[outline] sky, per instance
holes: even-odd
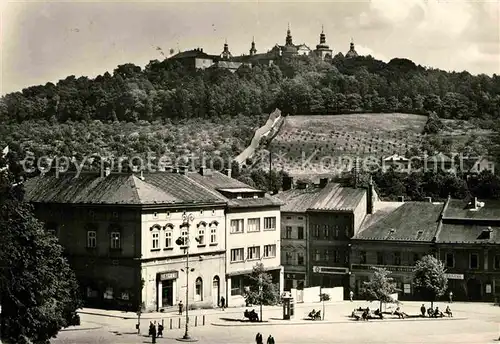
[[[118,65],[130,62],[143,67],[151,60],[162,59],[170,54],[170,50],[186,50],[199,47],[212,54],[221,53],[226,38],[233,55],[248,54],[253,36],[258,52],[265,52],[277,43],[284,44],[288,23],[295,44],[304,43],[313,49],[318,43],[322,25],[329,45],[335,52],[347,53],[352,37],[360,54],[369,54],[386,62],[395,57],[408,58],[418,64],[450,71],[468,71],[473,74],[500,74],[500,0],[369,0],[301,2],[293,1],[147,1],[68,1],[34,0],[14,1],[0,0],[0,69],[0,94],[21,90],[25,87],[59,81],[70,75],[94,77],[107,71],[112,72]]]

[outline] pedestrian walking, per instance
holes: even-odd
[[[159,324],[158,327],[158,332],[157,337],[162,337],[163,339],[163,332],[164,328],[163,324]]]
[[[225,298],[223,297],[221,297],[220,302],[220,306],[223,311],[225,310],[225,305],[226,307],[225,302]]]
[[[256,344],[263,344],[263,337],[261,333],[259,333],[261,332],[257,333],[256,337],[255,341],[256,339]]]
[[[150,321],[148,333],[148,336],[152,336],[153,330],[153,323],[154,322]]]
[[[156,343],[157,331],[156,325],[156,321],[155,321],[152,328],[152,343]]]
[[[183,311],[183,306],[182,299],[179,303],[178,307],[179,309],[179,315],[182,315]]]
[[[267,340],[267,344],[275,344],[275,341],[272,335],[269,335],[268,339]]]
[[[451,290],[449,293],[449,303],[452,303],[453,293]]]
[[[351,290],[349,294],[350,300],[352,302],[353,302],[353,298],[354,294],[352,290]]]

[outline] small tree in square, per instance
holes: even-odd
[[[431,301],[431,307],[433,307],[433,303],[438,298],[444,294],[448,286],[448,281],[446,275],[445,276],[446,271],[443,263],[431,255],[427,255],[417,262],[413,274],[413,283],[416,291],[427,300]]]
[[[244,297],[247,304],[260,305],[260,321],[262,321],[262,305],[276,305],[279,301],[279,289],[277,285],[273,283],[271,274],[266,272],[262,263],[257,263],[253,268],[252,273],[246,276],[249,278],[249,282],[245,289]]]
[[[392,277],[389,277],[390,271],[383,268],[373,267],[374,273],[369,282],[364,282],[364,285],[362,291],[368,301],[380,301],[380,311],[382,311],[382,303],[391,303],[395,301],[391,295],[399,291]]]

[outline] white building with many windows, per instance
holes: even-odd
[[[282,202],[260,190],[255,189],[228,176],[215,171],[206,170],[206,173],[190,174],[196,181],[210,189],[214,190],[227,200],[226,217],[226,279],[227,301],[228,305],[237,305],[244,304],[244,289],[248,282],[247,275],[251,273],[254,266],[259,262],[263,264],[265,269],[272,275],[274,283],[279,283],[279,291],[283,292],[283,268],[280,263],[280,208]]]

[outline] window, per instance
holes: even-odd
[[[285,264],[288,265],[292,265],[293,256],[291,252],[286,252],[285,255]]]
[[[394,252],[393,257],[394,266],[395,265],[401,265],[401,253],[399,252]]]
[[[154,250],[159,249],[159,231],[155,230],[152,234],[152,249]]]
[[[105,292],[104,295],[104,299],[109,299],[107,300],[113,299],[113,288],[109,287],[107,287]]]
[[[276,228],[276,217],[265,217],[264,220],[264,230],[275,230]]]
[[[315,249],[314,253],[315,251],[314,257],[315,255],[315,261],[319,261],[321,260],[321,256],[320,251],[319,249]]]
[[[165,245],[164,249],[169,249],[173,248],[173,244],[172,240],[173,236],[173,232],[174,228],[172,224],[168,224],[164,227],[165,231]]]
[[[377,265],[383,265],[385,264],[384,259],[384,254],[381,252],[377,252]]]
[[[366,251],[362,251],[358,254],[360,254],[360,264],[366,264],[367,260]]]
[[[479,267],[479,258],[478,254],[474,253],[471,253],[469,263],[470,269],[478,269]]]
[[[496,255],[494,258],[494,269],[500,269],[500,255]]]
[[[324,239],[328,239],[329,237],[329,227],[328,229],[327,225],[324,226],[323,235]]]
[[[340,259],[340,254],[338,250],[334,250],[334,263],[339,263]]]
[[[87,247],[90,248],[96,248],[96,231],[87,231]]]
[[[326,249],[324,252],[324,260],[327,261],[330,259],[330,250]]]
[[[348,224],[345,228],[345,233],[346,237],[350,237],[350,227]]]
[[[247,231],[250,232],[259,232],[260,230],[260,218],[250,218],[252,219],[248,219],[248,226]]]
[[[203,215],[203,210],[200,210],[200,215]]]
[[[303,217],[298,217],[298,220],[303,220]]]
[[[216,244],[217,242],[217,225],[215,223],[211,223],[213,224],[210,224],[210,244]]]
[[[339,238],[339,229],[338,225],[336,226],[335,227],[335,233],[334,235],[336,240],[337,239]]]
[[[290,220],[292,218],[289,216],[287,216],[286,219]]]
[[[212,211],[212,215],[213,217],[216,213],[215,209],[213,209]]]
[[[290,226],[286,226],[285,233],[285,238],[287,239],[291,239],[292,237],[292,227]]]
[[[195,282],[195,301],[202,301],[203,299],[203,283],[201,277],[198,277]]]
[[[446,267],[449,268],[454,268],[455,264],[454,254],[452,253],[446,253]]]
[[[167,218],[171,217],[170,216],[170,214],[169,210],[166,214]]]
[[[255,246],[251,247],[248,247],[247,259],[250,260],[260,259],[260,246]]]
[[[181,238],[183,239],[184,245],[185,246],[189,245],[188,244],[188,230],[187,226],[181,226]]]
[[[242,248],[239,248],[235,249],[231,249],[231,262],[236,262],[243,261],[244,259],[244,249]]]
[[[272,258],[276,257],[276,245],[274,244],[270,244],[272,245],[265,245],[264,248],[264,257],[267,258]]]
[[[231,233],[243,233],[244,229],[244,223],[243,219],[237,219],[235,220],[231,220],[230,224],[231,226]]]
[[[300,265],[304,265],[304,255],[302,253],[298,253],[297,256],[297,264]]]
[[[158,213],[156,212],[153,213],[153,218],[157,219],[158,217]]]
[[[120,233],[121,232],[111,232],[110,236],[111,240],[111,241],[110,245],[111,249],[119,249],[121,248]]]
[[[313,225],[314,230],[313,235],[315,238],[319,238],[319,225]]]
[[[205,245],[205,232],[206,224],[204,223],[200,223],[198,229],[198,237],[197,239],[198,245]]]
[[[86,294],[87,298],[97,298],[98,296],[98,291],[97,291],[90,287],[87,287],[86,290]]]
[[[344,254],[344,263],[347,264],[349,263],[349,254],[350,253],[346,252]]]
[[[303,241],[304,237],[304,227],[300,226],[297,228],[298,232],[298,239],[302,239]]]
[[[113,212],[112,215],[112,217],[116,219],[116,218],[120,217],[119,216],[118,212]]]

